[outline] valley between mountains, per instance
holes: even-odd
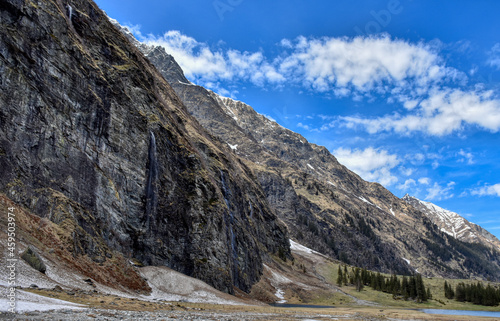
[[[500,241],[482,228],[449,211],[409,196],[400,199],[379,184],[365,181],[337,161],[332,153],[260,114],[243,102],[224,97],[190,82],[172,56],[162,48],[139,43],[128,30],[107,16],[90,0],[4,1],[0,5],[0,90],[0,249],[4,260],[9,252],[9,218],[2,213],[15,212],[15,257],[19,300],[29,308],[46,296],[74,302],[75,313],[84,308],[182,313],[216,309],[210,304],[253,307],[256,319],[268,312],[267,302],[310,303],[368,309],[366,314],[347,309],[342,311],[348,319],[376,318],[387,297],[360,296],[351,289],[337,286],[335,280],[339,265],[365,268],[386,275],[422,275],[438,300],[428,303],[432,307],[455,306],[441,292],[443,278],[500,282]],[[30,246],[47,268],[39,272],[19,257]],[[272,318],[300,319],[309,313],[278,310]],[[9,272],[2,269],[0,283],[3,293],[9,288]],[[404,309],[415,305],[394,301],[393,306]],[[396,317],[400,311],[382,315]],[[174,305],[181,301],[192,305]]]

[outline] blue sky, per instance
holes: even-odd
[[[139,40],[164,46],[183,68],[188,79],[222,94],[245,102],[282,125],[305,136],[311,142],[326,146],[340,161],[367,180],[379,182],[400,198],[406,193],[456,212],[500,237],[500,18],[500,1],[432,1],[392,0],[316,1],[280,0],[271,2],[252,0],[122,1],[96,0],[97,4],[113,18],[130,28]]]

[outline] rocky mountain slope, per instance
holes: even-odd
[[[411,273],[417,271],[429,276],[475,277],[488,277],[498,279],[500,275],[500,257],[498,252],[486,246],[463,243],[445,234],[423,213],[392,194],[379,184],[366,182],[338,162],[326,148],[309,143],[304,137],[285,128],[259,114],[251,107],[242,102],[220,96],[213,92],[189,82],[176,62],[163,48],[138,43],[124,27],[120,29],[135,43],[172,86],[191,114],[215,136],[220,137],[250,168],[265,192],[268,202],[286,224],[291,235],[304,244],[331,257],[356,265],[387,272]]]
[[[141,44],[120,32],[94,3],[88,0],[59,0],[33,1],[5,0],[0,3],[0,198],[2,207],[14,207],[20,214],[18,223],[20,244],[32,245],[53,263],[60,264],[102,284],[148,294],[153,290],[137,270],[136,265],[165,266],[199,279],[224,292],[234,293],[235,287],[249,293],[274,262],[291,259],[289,236],[332,258],[378,271],[411,273],[417,270],[427,275],[500,279],[500,255],[489,247],[462,242],[442,232],[427,216],[377,184],[367,182],[340,164],[326,148],[309,143],[305,138],[282,127],[257,113],[248,105],[216,94],[189,82],[176,62],[162,49]],[[7,227],[5,216],[1,216],[0,223]]]
[[[476,224],[470,222],[458,214],[442,208],[432,203],[428,202],[422,201],[408,194],[406,194],[402,199],[428,216],[434,224],[436,224],[442,231],[459,240],[470,243],[480,243],[486,245],[491,245],[500,250],[500,241],[493,235],[483,228]]]
[[[263,272],[263,262],[273,255],[285,258],[290,255],[287,229],[279,221],[251,170],[234,155],[229,147],[207,132],[189,113],[175,92],[151,63],[111,24],[106,16],[93,2],[85,0],[62,0],[28,1],[6,0],[0,3],[0,191],[18,207],[36,215],[28,226],[42,225],[31,232],[41,251],[54,251],[67,259],[67,263],[92,278],[97,269],[118,269],[130,276],[129,268],[121,264],[130,260],[145,265],[163,265],[205,281],[220,290],[232,293],[234,286],[248,292]],[[109,273],[101,278],[108,283],[149,291],[141,279],[128,280],[118,273]]]

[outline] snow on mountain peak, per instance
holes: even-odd
[[[490,233],[485,230],[481,227],[475,224],[470,222],[463,217],[456,213],[442,208],[432,203],[420,200],[415,197],[406,194],[402,199],[414,207],[422,212],[431,219],[431,221],[439,227],[441,231],[459,240],[466,242],[479,242],[485,244],[495,243],[497,247],[500,247],[500,242]]]

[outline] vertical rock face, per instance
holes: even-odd
[[[151,220],[155,218],[157,213],[158,195],[158,164],[156,152],[156,140],[153,132],[150,132],[150,138],[148,152],[148,170],[147,179],[145,193],[146,205],[146,209],[145,214],[148,227],[151,225]]]
[[[207,133],[189,114],[176,94],[159,73],[127,39],[113,27],[94,3],[84,0],[49,0],[39,1],[3,0],[0,7],[0,191],[19,204],[69,230],[73,240],[73,253],[100,262],[107,260],[113,251],[119,251],[146,264],[167,266],[201,279],[226,292],[232,292],[234,285],[246,291],[259,279],[265,257],[276,252],[290,255],[286,229],[280,224],[250,170],[235,157],[227,146]]]

